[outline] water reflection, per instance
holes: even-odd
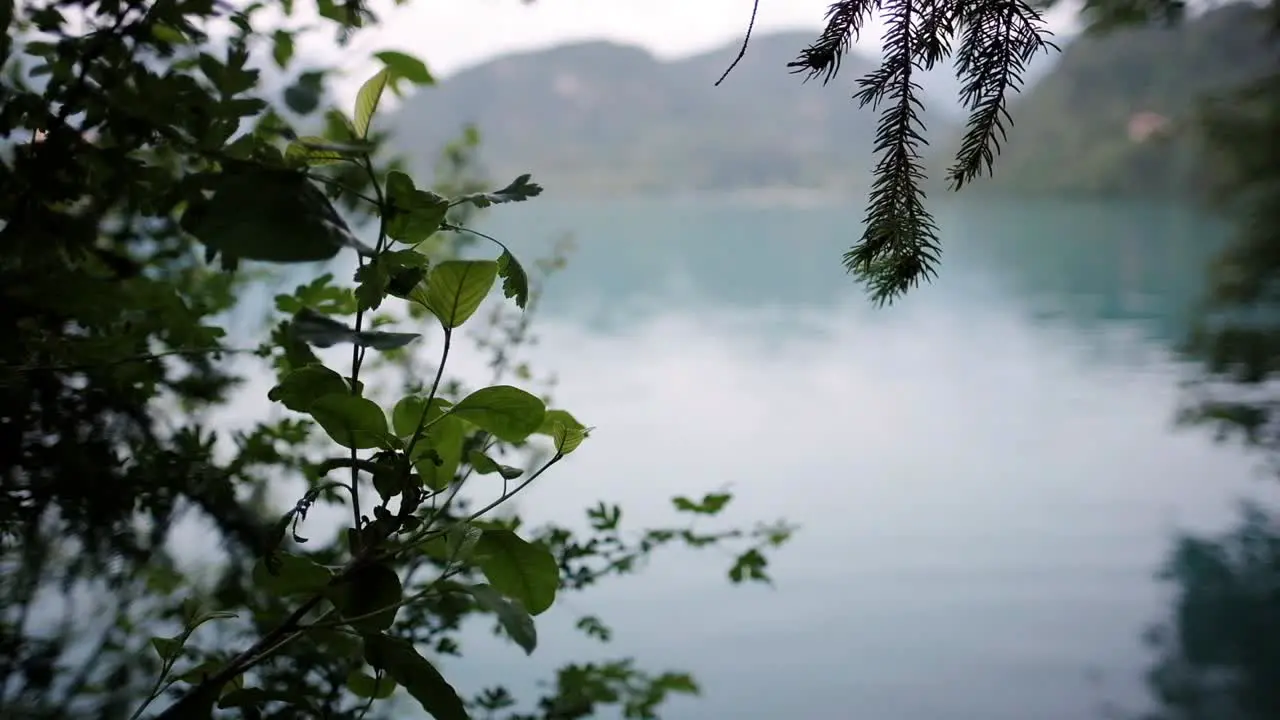
[[[845,717],[854,707],[865,718],[1076,718],[1093,716],[1103,698],[1085,677],[1091,667],[1108,678],[1106,698],[1141,707],[1140,675],[1147,659],[1137,635],[1161,611],[1162,591],[1151,580],[1175,526],[1195,530],[1225,525],[1248,474],[1249,460],[1168,430],[1179,369],[1169,358],[1217,231],[1213,223],[1178,210],[1084,206],[943,206],[938,215],[947,241],[942,278],[888,311],[874,311],[852,290],[837,261],[860,216],[848,210],[635,203],[579,208],[536,203],[495,214],[487,227],[527,256],[556,231],[574,230],[580,249],[547,293],[535,363],[561,375],[556,400],[599,428],[590,448],[519,503],[529,520],[566,517],[601,499],[622,504],[636,525],[666,520],[668,497],[730,485],[737,497],[730,522],[782,516],[803,523],[802,535],[776,559],[777,590],[727,588],[723,559],[668,552],[650,572],[572,599],[539,621],[543,643],[531,659],[480,638],[453,668],[460,678],[510,677],[517,688],[563,661],[610,653],[636,654],[644,664],[687,666],[705,683],[706,699],[674,706],[671,717]],[[615,644],[603,650],[576,635],[571,622],[584,612],[599,612],[616,629]]]

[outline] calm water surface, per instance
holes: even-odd
[[[598,500],[621,503],[631,527],[674,522],[668,498],[728,487],[736,494],[726,524],[785,518],[803,525],[799,536],[773,559],[774,587],[732,587],[727,581],[728,553],[667,551],[645,572],[566,599],[539,620],[540,648],[531,658],[491,637],[488,624],[477,624],[463,660],[445,661],[445,672],[470,691],[495,678],[528,692],[561,661],[634,655],[643,667],[692,670],[704,686],[704,698],[673,703],[666,718],[856,718],[868,720],[1062,720],[1097,717],[1104,702],[1142,708],[1141,676],[1147,656],[1138,636],[1162,611],[1166,591],[1152,577],[1176,529],[1209,530],[1224,526],[1251,479],[1249,459],[1198,434],[1171,430],[1181,369],[1171,358],[1220,227],[1178,208],[1023,203],[936,207],[945,245],[941,277],[890,308],[874,310],[842,271],[839,256],[858,234],[860,208],[756,208],[728,203],[621,202],[580,207],[549,200],[496,209],[484,225],[526,259],[547,250],[558,233],[573,232],[578,247],[539,309],[535,370],[557,373],[556,401],[599,430],[572,460],[522,497],[518,509],[532,519],[574,523]],[[572,628],[583,614],[599,614],[615,631],[614,643],[599,646]]]

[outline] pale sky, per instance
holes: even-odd
[[[461,68],[503,53],[543,48],[567,42],[594,39],[607,39],[645,47],[662,59],[690,55],[743,37],[750,15],[753,0],[539,0],[527,5],[518,0],[412,0],[397,9],[390,0],[375,0],[370,3],[382,21],[380,28],[362,34],[347,55],[352,81],[357,87],[365,69],[377,67],[363,62],[372,52],[388,49],[404,50],[424,59],[438,78]],[[830,0],[760,0],[756,30],[815,29],[815,33],[822,25]],[[1075,2],[1054,11],[1050,17],[1051,28],[1059,32],[1069,28]],[[878,51],[880,28],[877,24],[858,45],[870,54]],[[345,96],[347,82],[338,91]]]

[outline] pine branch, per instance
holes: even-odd
[[[912,78],[915,70],[936,52],[939,44],[930,20],[916,10],[916,0],[889,0],[888,27],[884,39],[885,60],[879,69],[858,80],[859,90],[855,97],[861,105],[875,108],[886,102],[876,133],[875,152],[881,155],[875,169],[863,236],[843,257],[847,269],[868,284],[874,302],[886,303],[935,273],[938,251],[936,226],[924,206],[920,147],[926,144],[920,119],[919,84]]]
[[[1052,47],[1040,13],[1025,0],[840,0],[829,5],[824,33],[787,66],[807,79],[821,77],[824,85],[835,77],[846,54],[874,14],[884,13],[887,23],[883,66],[860,79],[855,97],[862,106],[884,107],[874,143],[877,160],[862,238],[843,256],[848,271],[868,284],[874,300],[886,303],[934,274],[940,251],[936,225],[924,206],[920,147],[927,144],[920,119],[919,84],[912,79],[913,71],[930,69],[952,54],[952,42],[961,34],[956,70],[963,84],[961,99],[970,111],[969,123],[954,165],[947,173],[954,190],[991,169],[1011,122],[1007,110],[1008,96],[1020,88],[1026,64],[1038,53]],[[1128,0],[1132,2],[1177,3],[1181,0]]]
[[[837,74],[843,58],[879,3],[875,0],[842,0],[831,5],[826,13],[827,25],[819,39],[803,51],[798,59],[788,64],[793,73],[807,73],[806,80],[822,75],[824,85]]]
[[[1013,123],[1007,111],[1008,96],[1022,88],[1022,76],[1028,63],[1038,52],[1054,46],[1044,38],[1048,33],[1038,12],[1023,0],[985,0],[967,6],[958,20],[964,28],[964,35],[957,53],[957,75],[963,82],[960,99],[970,111],[966,131],[954,164],[948,171],[948,180],[955,191],[984,172],[990,174],[1001,145],[1007,138],[1007,127]]]

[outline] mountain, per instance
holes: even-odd
[[[1174,28],[1152,27],[1078,38],[1063,47],[1062,57],[1050,73],[1011,105],[1012,129],[996,164],[994,178],[985,178],[972,185],[972,191],[1024,195],[1134,196],[1187,196],[1202,192],[1206,180],[1195,123],[1190,122],[1197,103],[1276,69],[1280,56],[1265,41],[1266,15],[1251,3],[1219,6]],[[940,167],[948,158],[934,157],[931,166]],[[941,145],[953,155],[955,142]]]
[[[793,187],[837,189],[866,185],[877,114],[852,100],[857,77],[877,66],[877,59],[847,57],[840,77],[824,87],[820,82],[805,82],[786,67],[817,35],[817,31],[766,33],[753,38],[745,57],[719,88],[713,85],[739,52],[737,43],[684,59],[663,62],[642,49],[608,42],[587,42],[500,57],[460,72],[406,100],[390,122],[398,147],[419,171],[428,171],[442,144],[455,137],[466,123],[476,122],[482,138],[481,159],[495,180],[529,172],[552,191],[619,194]],[[937,112],[930,131],[941,130],[946,114]]]

